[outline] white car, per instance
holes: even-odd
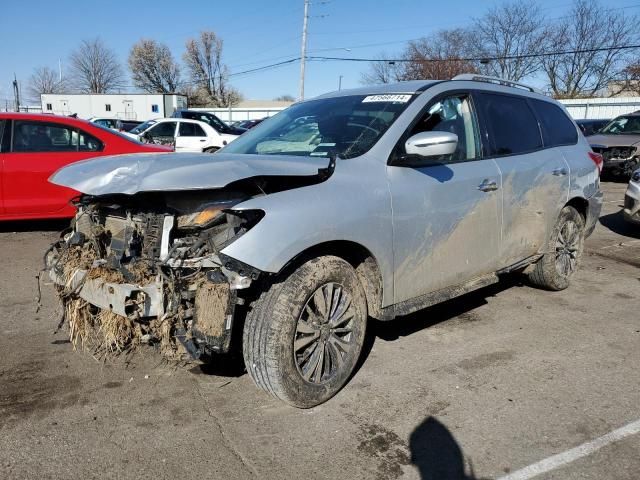
[[[216,130],[206,123],[196,120],[172,118],[164,118],[147,121],[125,134],[142,142],[170,145],[174,146],[176,152],[208,152],[213,153],[239,136],[227,134],[220,134]]]

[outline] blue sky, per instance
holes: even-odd
[[[238,1],[198,0],[138,2],[113,0],[99,2],[62,0],[24,0],[20,2],[4,2],[0,10],[0,102],[4,105],[5,98],[12,98],[11,83],[14,71],[25,91],[28,79],[34,68],[46,65],[56,69],[60,58],[64,69],[68,56],[81,40],[99,36],[117,53],[126,71],[126,60],[132,44],[144,37],[167,43],[177,58],[181,58],[186,40],[204,29],[214,30],[224,41],[224,60],[231,72],[235,73],[299,56],[304,0]],[[427,35],[438,29],[469,25],[473,18],[481,15],[491,6],[502,2],[471,0],[313,0],[310,8],[308,54],[348,57],[371,57],[385,51],[390,55],[401,50],[405,41]],[[255,73],[233,76],[230,81],[248,99],[270,99],[283,94],[298,95],[299,62],[285,66]],[[355,62],[308,62],[307,66],[305,96],[310,97],[336,89],[341,74],[343,89],[360,85],[360,75],[367,64]],[[555,0],[539,0],[539,4],[548,18],[563,16],[571,6],[571,1]],[[602,4],[610,8],[629,7],[619,11],[624,15],[640,13],[640,2],[631,0],[602,0]]]

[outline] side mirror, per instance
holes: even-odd
[[[456,150],[458,142],[458,137],[455,133],[435,131],[419,132],[411,137],[405,142],[405,151],[407,155],[425,157],[440,157],[453,154]]]

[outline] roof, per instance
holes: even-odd
[[[278,108],[287,107],[293,104],[295,102],[293,101],[266,100],[244,100],[234,105],[233,108]]]
[[[0,119],[30,120],[39,121],[56,122],[83,125],[92,123],[84,119],[61,115],[41,113],[6,112],[0,112]]]
[[[315,97],[315,99],[341,96],[356,95],[387,94],[412,94],[421,91],[434,84],[439,82],[439,80],[413,80],[387,84],[374,85],[353,89],[345,89],[331,92]]]

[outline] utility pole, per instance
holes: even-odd
[[[343,75],[339,75],[338,90],[339,91],[341,91],[341,88]]]
[[[16,113],[20,111],[20,98],[19,87],[16,75],[14,72],[13,90],[14,88],[15,109]]]
[[[307,43],[307,35],[308,17],[309,0],[304,0],[304,10],[303,27],[302,38],[301,55],[300,62],[301,60],[300,76],[299,97],[299,101],[304,99],[305,68],[306,55]]]
[[[62,81],[62,71],[61,64],[61,60],[59,57],[59,82],[61,85]]]

